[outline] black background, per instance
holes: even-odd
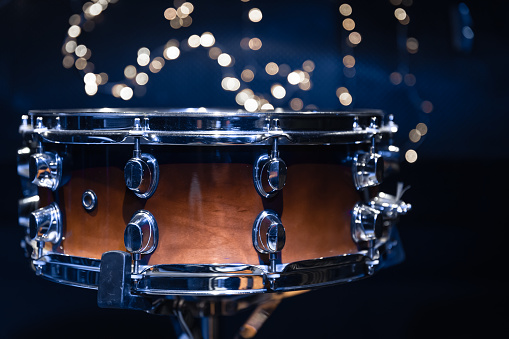
[[[416,0],[406,9],[411,19],[407,34],[420,40],[419,52],[412,56],[399,51],[397,41],[404,31],[393,15],[395,7],[388,1],[352,1],[353,17],[364,41],[354,49],[357,74],[353,80],[342,76],[341,58],[345,51],[337,1],[251,1],[245,4],[239,1],[195,2],[194,23],[187,29],[171,30],[161,12],[172,4],[168,1],[120,1],[107,9],[93,32],[83,34],[83,42],[92,49],[96,72],[107,71],[112,81],[121,80],[124,66],[135,63],[137,49],[144,46],[154,49],[173,37],[182,40],[190,35],[211,31],[222,48],[234,54],[238,66],[253,60],[261,66],[272,60],[298,69],[304,60],[311,59],[317,66],[312,76],[313,90],[292,94],[321,109],[344,110],[335,95],[336,87],[347,85],[354,98],[353,108],[378,108],[394,114],[401,129],[396,141],[404,153],[410,147],[417,149],[418,161],[412,164],[403,162],[400,179],[412,187],[403,198],[414,205],[413,211],[400,220],[399,228],[406,254],[406,261],[363,281],[322,289],[284,300],[259,333],[260,338],[293,337],[336,338],[464,338],[493,336],[506,328],[507,281],[503,277],[506,270],[508,181],[507,176],[509,154],[506,144],[509,111],[505,102],[509,94],[508,37],[507,10],[504,1],[465,1],[471,13],[474,42],[471,52],[454,49],[451,14],[460,2]],[[61,48],[71,15],[80,11],[82,1],[5,1],[0,1],[0,102],[3,194],[1,231],[3,252],[0,279],[0,337],[12,338],[39,337],[84,337],[173,336],[171,324],[166,318],[147,315],[141,312],[98,309],[95,292],[51,283],[34,275],[19,245],[22,233],[17,224],[17,200],[20,196],[16,170],[16,151],[21,142],[17,130],[21,115],[30,109],[105,107],[236,107],[233,93],[223,91],[220,86],[223,70],[207,57],[204,49],[183,52],[181,57],[150,78],[145,96],[126,101],[101,93],[91,97],[84,93],[82,76],[77,71],[63,68]],[[254,34],[262,39],[264,46],[257,54],[243,53],[237,43],[246,34]],[[415,75],[417,82],[412,86],[390,84],[389,73],[406,68]],[[417,146],[408,141],[408,131],[421,121],[427,122],[430,131]],[[231,337],[248,313],[222,319],[222,335]],[[244,19],[250,7],[261,8],[265,17],[259,24],[250,24]],[[435,109],[426,115],[419,108],[422,100],[431,100]],[[277,106],[288,107],[288,101],[277,101]],[[267,83],[254,84],[263,90]]]

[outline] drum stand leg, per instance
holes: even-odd
[[[190,311],[186,310],[186,304],[184,300],[179,300],[177,307],[174,311],[172,319],[173,321],[175,331],[179,339],[218,339],[218,317],[213,315],[207,316],[203,316],[199,318],[195,317]]]

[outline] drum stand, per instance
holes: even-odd
[[[180,297],[175,297],[175,299],[160,299],[154,303],[154,308],[148,313],[170,316],[178,339],[214,339],[219,338],[219,316],[230,316],[249,308],[256,306],[255,308],[234,337],[236,339],[249,338],[253,338],[257,333],[261,327],[277,307],[283,298],[299,294],[306,291],[264,294],[251,296],[219,298],[207,297],[184,298]]]

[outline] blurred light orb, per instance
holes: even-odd
[[[95,82],[93,83],[86,83],[85,86],[85,91],[87,95],[92,96],[96,94],[98,90],[98,87],[96,83]]]
[[[274,109],[273,105],[267,102],[266,102],[259,108],[264,111],[269,110],[274,110]]]
[[[200,38],[200,44],[204,47],[212,47],[215,43],[215,39],[212,33],[208,32],[206,32],[202,34]]]
[[[390,81],[393,85],[398,85],[403,81],[403,77],[402,77],[401,73],[397,72],[392,72],[389,77]]]
[[[177,14],[177,11],[173,8],[168,8],[164,11],[164,15],[165,19],[169,20],[170,21],[176,18]]]
[[[412,142],[416,143],[421,139],[421,135],[420,131],[416,129],[412,129],[409,133],[409,138]]]
[[[421,108],[424,113],[431,113],[433,111],[434,107],[432,103],[430,101],[426,100],[421,103]]]
[[[349,34],[348,39],[350,43],[354,45],[358,45],[361,42],[362,38],[359,32],[353,32]]]
[[[412,54],[414,54],[418,52],[419,44],[418,40],[412,37],[411,37],[407,39],[406,46],[408,52]]]
[[[232,63],[232,59],[230,55],[226,53],[223,53],[218,56],[217,60],[220,66],[225,67],[227,67],[231,65]]]
[[[292,72],[288,74],[287,79],[289,83],[293,85],[297,85],[300,81],[301,80],[300,75],[296,72]]]
[[[423,136],[427,134],[428,130],[428,128],[426,124],[424,123],[418,123],[416,127],[416,128],[420,133]]]
[[[191,35],[188,39],[188,45],[193,48],[196,48],[200,46],[200,36],[196,35]]]
[[[108,74],[107,74],[103,72],[101,72],[98,76],[98,80],[100,76],[100,80],[99,84],[102,85],[103,85],[107,83],[109,79]]]
[[[97,78],[95,74],[90,72],[90,73],[85,74],[84,78],[83,79],[85,83],[96,83],[96,80]]]
[[[222,52],[220,48],[216,47],[212,47],[209,51],[209,53],[208,54],[211,59],[216,60]]]
[[[77,46],[77,44],[75,40],[69,40],[65,45],[65,51],[70,54],[74,52]]]
[[[84,45],[78,45],[75,49],[74,53],[75,51],[76,56],[80,57],[84,57],[87,52],[87,47]]]
[[[415,85],[416,83],[416,79],[415,75],[409,73],[404,76],[404,81],[407,86],[411,87]]]
[[[62,63],[64,68],[69,69],[73,67],[74,63],[74,58],[70,55],[66,55],[63,59]]]
[[[311,89],[312,85],[311,81],[306,81],[308,82],[300,82],[298,85],[298,87],[302,90],[307,91]]]
[[[78,58],[75,62],[75,67],[79,70],[84,70],[86,67],[88,63],[85,58]]]
[[[133,96],[133,89],[127,86],[121,89],[119,95],[120,93],[120,98],[121,98],[126,101],[131,99]]]
[[[464,26],[462,29],[462,33],[465,38],[470,40],[474,38],[474,33],[471,27],[467,26]]]
[[[258,101],[253,98],[248,98],[244,103],[244,108],[249,112],[253,112],[257,110],[258,108]]]
[[[145,54],[149,56],[150,56],[150,50],[148,48],[144,47],[143,47],[139,49],[137,53],[138,56]]]
[[[241,79],[245,82],[251,82],[254,78],[254,72],[250,69],[247,68],[243,70],[241,74]]]
[[[341,94],[346,93],[348,93],[349,92],[347,88],[345,87],[339,87],[336,91],[336,96],[339,98]]]
[[[151,72],[156,73],[158,73],[163,67],[165,63],[164,59],[160,57],[156,57],[150,64],[149,68]]]
[[[303,101],[299,98],[293,98],[290,102],[290,106],[292,110],[296,111],[300,111],[303,107]]]
[[[236,101],[238,105],[244,106],[245,102],[249,99],[253,97],[253,95],[251,91],[247,89],[241,90],[243,91],[238,92],[235,98]]]
[[[171,46],[166,49],[165,48],[164,57],[169,60],[173,60],[178,58],[180,54],[180,50],[178,47],[174,46]]]
[[[226,77],[222,79],[221,85],[224,90],[229,91],[237,91],[240,87],[240,81],[237,79],[233,77]]]
[[[248,16],[250,21],[255,22],[259,22],[261,21],[263,16],[261,10],[257,8],[253,8],[249,10]]]
[[[397,8],[394,12],[394,14],[397,20],[402,21],[403,21],[407,18],[407,14],[405,10],[402,8]]]
[[[141,66],[145,66],[149,64],[150,62],[150,58],[148,54],[139,54],[137,58],[137,63]]]
[[[408,163],[412,163],[416,162],[417,158],[417,152],[415,150],[411,149],[409,149],[405,154],[405,158]]]
[[[271,88],[271,94],[277,99],[281,99],[285,97],[286,93],[286,91],[284,87],[279,84],[274,84]]]
[[[351,18],[347,18],[343,21],[342,25],[344,29],[348,31],[352,31],[355,27],[355,22]]]
[[[81,28],[77,25],[72,25],[68,30],[68,36],[72,38],[75,38],[79,36],[81,32]]]
[[[351,94],[347,92],[344,92],[339,95],[339,99],[340,103],[344,106],[347,106],[351,104],[353,100]]]
[[[251,38],[248,43],[248,47],[252,50],[257,50],[261,49],[262,45],[262,41],[258,38]]]
[[[350,68],[354,67],[355,65],[355,58],[351,55],[347,55],[343,57],[343,63],[345,67]]]
[[[75,25],[79,25],[81,22],[81,16],[78,14],[73,14],[69,19],[69,23],[71,26]]]
[[[122,84],[117,84],[112,87],[112,95],[117,98],[121,97],[120,96],[120,91],[126,86]]]
[[[132,65],[130,65],[125,67],[124,72],[125,77],[129,79],[134,79],[137,73],[136,67]]]
[[[183,9],[183,11],[187,11],[188,14],[191,14],[194,10],[194,5],[192,3],[188,2],[184,2],[181,6]]]
[[[303,64],[303,70],[307,72],[313,72],[315,68],[315,63],[311,60],[306,60]]]
[[[348,4],[345,3],[345,4],[340,5],[339,10],[340,14],[344,16],[350,16],[352,13],[352,7]]]
[[[96,3],[92,5],[88,8],[89,15],[95,16],[99,15],[102,11],[103,9],[100,3]]]
[[[135,79],[137,84],[142,86],[147,84],[149,79],[148,75],[146,73],[142,72],[141,72],[137,74]]]
[[[270,75],[276,75],[278,73],[279,69],[278,65],[274,62],[270,62],[266,65],[265,69],[266,73]]]

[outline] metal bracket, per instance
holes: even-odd
[[[97,299],[98,306],[102,308],[114,308],[140,310],[148,310],[152,309],[152,304],[150,300],[140,295],[135,295],[131,293],[131,265],[132,259],[129,253],[121,251],[111,251],[103,253],[101,260],[99,279]]]

